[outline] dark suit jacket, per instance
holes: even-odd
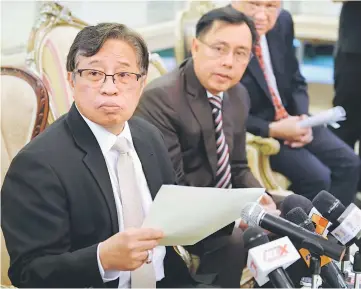
[[[283,103],[289,114],[294,115],[308,114],[309,102],[306,83],[304,77],[300,74],[299,65],[295,53],[293,44],[294,38],[293,21],[289,12],[282,10],[279,16],[274,28],[267,33],[266,36],[269,48],[273,70],[275,75],[278,89]],[[253,134],[268,137],[269,133],[268,125],[274,120],[275,112],[270,93],[262,70],[259,64],[257,57],[253,57],[250,62],[241,81],[248,91],[251,100],[250,113],[247,123],[247,130]]]
[[[117,287],[118,280],[103,284],[97,262],[97,246],[101,242],[118,232],[117,213],[110,179],[104,158],[95,137],[73,104],[69,113],[57,121],[20,151],[11,164],[3,185],[1,195],[2,216],[1,223],[11,260],[9,275],[13,285],[20,287]],[[138,118],[133,118],[129,122],[135,148],[141,161],[151,194],[154,199],[161,185],[175,183],[173,170],[161,135],[155,127]],[[178,276],[186,280],[188,272],[183,263],[171,248],[167,248],[165,267],[167,277]],[[176,286],[173,282],[168,286]]]
[[[215,182],[217,159],[214,123],[210,106],[205,89],[200,83],[195,75],[192,58],[181,63],[180,67],[165,75],[152,81],[144,90],[140,103],[135,114],[147,120],[160,129],[163,135],[177,176],[178,184],[200,187],[213,187]],[[255,180],[248,167],[245,148],[245,122],[248,115],[249,101],[247,92],[242,85],[237,85],[224,93],[223,111],[223,127],[227,143],[229,147],[233,187],[237,188],[244,187],[260,187],[259,183]]]

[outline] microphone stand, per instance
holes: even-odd
[[[303,248],[307,249],[310,253],[311,257],[310,258],[310,268],[312,276],[312,280],[311,287],[313,289],[317,289],[321,284],[322,286],[322,279],[320,275],[321,273],[321,256],[324,255],[324,251],[322,247],[318,242],[314,243],[306,239],[302,241],[302,248]]]
[[[357,251],[354,256],[353,271],[355,273],[355,277],[354,288],[356,289],[360,289],[360,281],[359,277],[361,276],[361,255],[359,251]]]
[[[319,255],[316,255],[311,253],[310,264],[310,268],[312,275],[312,283],[311,288],[313,289],[317,289],[321,280],[321,284],[322,284],[321,275],[320,277],[321,269],[321,259]]]
[[[348,245],[346,248],[345,254],[341,262],[341,271],[344,276],[345,278],[347,274],[346,271],[346,262],[350,261],[350,248]]]

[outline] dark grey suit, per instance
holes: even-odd
[[[144,91],[135,115],[143,117],[160,129],[163,135],[176,173],[178,184],[202,187],[211,187],[215,185],[215,178],[217,163],[216,145],[214,123],[210,106],[205,89],[200,83],[194,72],[193,61],[189,58],[179,68],[151,82]],[[223,127],[230,154],[230,161],[232,172],[232,187],[261,187],[248,169],[245,147],[246,120],[248,115],[249,105],[249,96],[243,85],[239,84],[224,93],[223,102]]]
[[[118,218],[110,178],[103,155],[94,135],[73,104],[69,113],[58,120],[26,146],[14,159],[5,178],[1,193],[1,223],[11,260],[9,276],[13,284],[18,287],[118,287],[118,280],[104,284],[98,269],[97,258],[97,245],[101,242],[118,232]],[[129,121],[134,145],[142,165],[152,198],[156,196],[159,189],[163,184],[171,184],[175,182],[173,170],[161,135],[156,128],[143,120],[135,117]],[[167,249],[165,261],[165,278],[160,285],[168,287],[184,286],[190,282],[188,271],[184,263],[171,247]]]
[[[151,82],[145,89],[135,115],[140,116],[152,123],[161,130],[175,170],[179,184],[184,185],[202,187],[215,187],[215,181],[217,162],[215,131],[211,108],[206,93],[195,74],[192,60],[188,59],[173,71]],[[232,177],[232,184],[234,188],[247,187],[260,187],[259,183],[253,176],[248,168],[245,147],[246,120],[248,115],[249,101],[247,92],[241,84],[238,84],[224,93],[223,100],[223,127],[230,154],[230,161]],[[244,251],[239,230],[234,231],[231,239],[229,235],[233,230],[234,224],[231,224],[205,239],[194,246],[188,247],[189,250],[201,256],[201,267],[199,273],[219,273],[219,284],[223,287],[239,287],[240,273],[244,264]]]

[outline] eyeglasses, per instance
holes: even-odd
[[[95,85],[100,85],[104,83],[105,83],[106,79],[108,76],[112,77],[113,83],[117,85],[121,84],[126,85],[133,85],[143,76],[140,74],[129,72],[120,72],[110,75],[107,74],[101,71],[96,70],[92,69],[79,69],[73,72],[75,73],[79,73],[80,76],[85,79],[91,82]]]
[[[255,1],[245,1],[244,3],[246,6],[250,14],[254,15],[255,14],[261,10],[264,9],[265,13],[269,14],[273,14],[278,13],[278,12],[280,8],[278,4],[276,3],[269,2]]]
[[[208,44],[202,40],[198,39],[198,41],[208,47],[210,52],[210,56],[214,58],[224,57],[225,56],[229,55],[231,48],[228,46],[224,44]],[[253,55],[252,51],[247,51],[243,49],[238,49],[234,52],[233,53],[233,57],[235,61],[241,64],[247,64],[253,56]]]

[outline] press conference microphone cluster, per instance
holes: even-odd
[[[309,267],[312,273],[312,278],[313,288],[318,288],[319,279],[330,288],[348,288],[347,283],[346,283],[342,274],[337,267],[330,258],[324,256],[320,256],[312,254],[306,249],[302,248],[302,244],[299,244],[299,251],[301,255]],[[302,227],[309,231],[314,232],[316,229],[312,221],[304,211],[301,207],[296,207],[287,212],[282,212],[285,214],[285,218],[293,223]]]
[[[347,208],[337,199],[332,195],[325,191],[321,191],[314,199],[312,202],[315,207],[319,210],[322,215],[332,222],[331,233],[340,243],[349,246],[355,244],[360,250],[361,246],[361,211],[355,204],[350,204]],[[355,274],[355,279],[354,288],[360,288],[361,262],[361,255],[359,250],[354,254],[353,271]]]
[[[301,243],[305,240],[309,240],[308,241],[318,245],[318,247],[322,249],[322,254],[339,261],[342,259],[345,252],[345,247],[338,244],[333,243],[329,241],[315,233],[311,232],[284,219],[270,214],[266,213],[260,205],[256,203],[247,203],[244,207],[241,213],[241,217],[244,222],[253,227],[258,226],[280,236],[288,236],[291,241],[297,243]]]
[[[313,200],[312,202],[304,197],[297,195],[290,195],[284,200],[281,206],[281,211],[284,216],[291,210],[296,207],[302,208],[315,225],[317,233],[326,237],[332,242],[334,243],[338,242],[343,245],[349,246],[353,244],[360,245],[361,225],[361,210],[353,204],[345,208],[341,202],[332,195],[325,191],[321,191]],[[355,280],[354,284],[355,288],[359,288],[359,278],[358,276],[361,272],[361,256],[359,252],[355,253],[352,271],[355,273]],[[346,270],[346,264],[350,259],[349,250],[347,250],[348,253],[342,261],[341,266],[341,271],[346,278],[351,283],[350,277],[352,277],[352,273],[348,270]]]

